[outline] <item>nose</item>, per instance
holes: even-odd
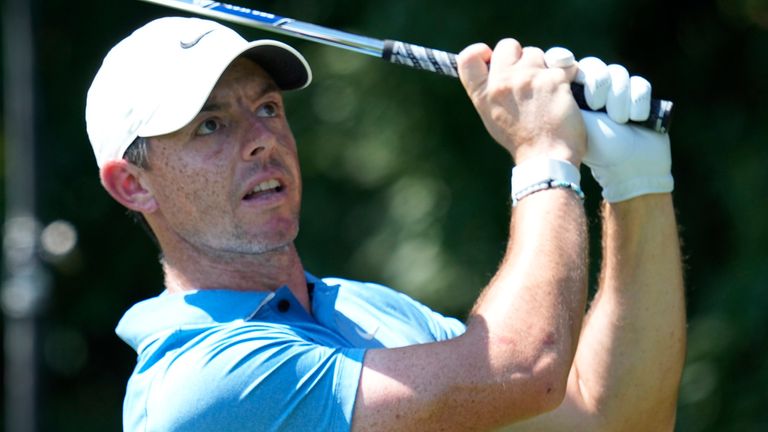
[[[268,156],[277,144],[277,135],[259,118],[255,116],[249,119],[243,135],[243,143],[241,147],[241,156],[243,160],[252,160]]]

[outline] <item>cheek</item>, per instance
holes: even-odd
[[[289,130],[281,136],[279,141],[282,145],[283,152],[290,161],[291,165],[295,166],[295,170],[298,174],[299,169],[298,152],[298,147],[292,134]]]
[[[237,137],[234,133],[233,128],[228,128],[223,131],[218,133],[215,139],[202,140],[189,146],[195,158],[191,164],[210,166],[221,162],[222,158],[226,158],[225,150],[229,149],[234,146],[233,142],[237,142]]]
[[[301,193],[302,187],[301,169],[298,157],[298,154],[294,146],[288,153],[289,167],[296,183],[299,193]]]
[[[222,150],[209,145],[205,150],[190,147],[196,143],[189,143],[185,145],[173,143],[155,146],[150,156],[150,168],[148,172],[153,191],[159,206],[169,217],[188,217],[198,213],[206,213],[208,208],[221,208],[229,194],[223,183],[224,161],[214,156]]]
[[[221,200],[224,194],[217,180],[212,176],[201,166],[195,166],[183,164],[178,164],[166,167],[162,175],[158,177],[160,187],[159,194],[161,208],[165,202],[167,210],[174,210],[170,207],[185,208],[189,213],[196,208],[215,207],[220,205],[215,202]]]

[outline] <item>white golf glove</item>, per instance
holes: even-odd
[[[603,198],[609,202],[620,202],[645,194],[672,192],[674,185],[671,170],[670,136],[643,128],[624,124],[629,120],[642,121],[647,119],[650,111],[651,84],[643,78],[635,76],[630,77],[626,69],[619,65],[607,65],[597,58],[588,57],[579,61],[579,71],[575,81],[584,85],[585,98],[591,109],[599,110],[605,106],[607,113],[582,111],[588,137],[587,153],[582,161],[591,169],[593,176],[602,187]]]

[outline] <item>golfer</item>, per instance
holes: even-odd
[[[594,58],[576,63],[560,56],[554,62],[540,50],[506,38],[492,48],[479,43],[468,47],[457,57],[461,81],[490,135],[511,154],[514,164],[508,246],[497,272],[484,288],[465,323],[441,315],[389,287],[339,278],[319,278],[305,270],[296,247],[302,187],[297,145],[289,127],[282,93],[309,86],[311,69],[298,51],[272,39],[248,42],[228,28],[207,20],[174,17],[156,20],[137,30],[109,51],[88,92],[85,119],[105,191],[145,223],[160,248],[165,288],[159,295],[136,304],[121,319],[116,333],[137,352],[137,365],[128,382],[124,404],[125,431],[485,431],[506,427],[515,431],[671,431],[685,347],[685,320],[679,246],[671,195],[673,185],[668,137],[621,124],[647,115],[651,86],[619,66],[608,66]],[[584,163],[602,187],[602,267],[596,296],[587,309],[588,235],[583,199],[581,188],[579,167]],[[608,114],[581,113],[569,92],[572,80],[584,81],[590,103]]]

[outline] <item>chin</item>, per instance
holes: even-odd
[[[269,236],[262,236],[249,244],[256,247],[254,249],[257,253],[278,252],[285,251],[291,249],[298,234],[298,226],[294,229],[289,231],[271,232]]]

